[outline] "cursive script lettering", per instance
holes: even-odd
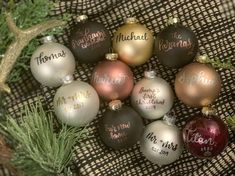
[[[147,33],[142,34],[144,35],[139,35],[138,33],[138,35],[133,32],[132,32],[129,34],[123,35],[125,34],[119,33],[116,37],[116,42],[126,41],[135,40],[146,40],[146,41],[148,40]]]
[[[95,71],[93,79],[95,83],[104,84],[119,85],[123,85],[128,77],[128,75],[121,73],[120,73],[114,77],[112,77],[109,75],[108,74],[100,75],[96,72]]]
[[[43,52],[40,53],[38,57],[34,58],[37,60],[37,65],[39,65],[47,62],[48,61],[55,59],[64,58],[66,55],[65,51],[63,49],[62,51],[57,53],[53,53],[49,55],[45,55],[45,53]]]
[[[192,48],[192,43],[191,39],[183,40],[181,39],[177,41],[160,40],[159,41],[159,51],[164,51],[166,52],[172,49],[177,48],[184,48],[188,49]]]
[[[110,134],[110,138],[118,141],[119,142],[123,140],[127,135],[125,131],[125,130],[130,128],[131,125],[130,122],[125,122],[127,123],[123,123],[116,126],[114,125],[110,125],[112,126],[105,125],[105,127],[106,131]]]
[[[197,129],[191,130],[193,129],[189,129],[187,130],[187,134],[186,138],[189,144],[190,143],[194,143],[205,144],[213,146],[216,145],[215,141],[211,138],[206,138],[208,139],[203,138],[201,134],[197,132],[196,133]]]

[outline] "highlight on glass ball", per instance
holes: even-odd
[[[172,117],[168,117],[166,116],[168,115],[164,116],[164,120],[161,120],[155,121],[146,126],[140,142],[140,149],[144,156],[151,162],[160,166],[169,164],[177,160],[180,156],[183,150],[183,144],[182,133],[178,128],[178,127],[174,125],[174,120],[172,120]]]
[[[109,101],[118,99],[122,100],[128,97],[131,92],[133,88],[134,83],[133,74],[130,68],[124,63],[118,60],[118,55],[115,53],[108,53],[110,54],[106,54],[106,61],[103,61],[98,64],[94,69],[91,79],[91,84],[96,90],[102,99]]]
[[[74,57],[72,53],[68,48],[61,44],[55,42],[55,40],[53,36],[48,36],[43,38],[43,45],[42,45],[36,49],[33,54],[30,61],[30,68],[33,75],[35,79],[43,85],[51,87],[57,87],[63,84],[63,78],[68,75],[72,75],[74,73],[75,69],[75,61]]]
[[[183,137],[186,148],[190,154],[191,153],[194,156],[200,158],[206,158],[208,159],[218,155],[219,154],[223,151],[227,144],[229,139],[229,134],[227,126],[224,123],[220,118],[213,114],[207,113],[205,114],[201,114],[189,119],[185,126],[183,130]]]
[[[102,118],[99,119],[99,124],[98,128],[99,134],[101,138],[105,145],[116,150],[130,147],[137,143],[137,142],[140,138],[143,131],[144,126],[141,117],[131,108],[127,106],[122,105],[121,101],[120,100],[116,100],[109,103],[109,109],[107,109]]]
[[[54,110],[57,117],[61,122],[71,126],[84,126],[89,123],[94,119],[95,119],[97,114],[99,110],[99,104],[100,104],[98,95],[92,86],[85,82],[79,81],[73,81],[71,77],[67,77],[70,79],[65,78],[65,84],[58,89],[55,95],[53,103],[54,105]]]
[[[134,109],[138,112],[139,112],[142,117],[149,119],[156,119],[161,118],[165,114],[172,108],[174,99],[174,94],[172,90],[170,85],[163,79],[156,76],[156,72],[154,71],[145,71],[145,77],[136,84],[133,89],[131,96],[131,103]]]
[[[178,98],[184,103],[189,106],[194,107],[201,107],[210,105],[214,100],[218,97],[221,90],[221,82],[219,74],[218,74],[214,68],[206,64],[198,63],[191,63],[183,68],[179,73],[177,73],[175,81],[175,91]]]
[[[193,60],[197,53],[198,49],[198,41],[194,32],[190,29],[180,24],[178,19],[176,18],[170,18],[168,22],[169,25],[166,28],[159,32],[156,38],[155,43],[155,52],[158,59],[164,66],[166,66],[174,68],[178,68],[190,63]]]
[[[71,34],[69,38],[69,47],[78,61],[82,63],[93,63],[99,61],[103,59],[106,53],[108,53],[111,47],[111,37],[108,30],[107,30],[103,24],[93,21],[89,21],[87,16],[86,15],[82,15],[77,17],[77,24],[71,32]]]
[[[116,32],[114,35],[113,40],[113,46],[114,52],[118,53],[119,56],[122,61],[131,66],[136,66],[144,64],[151,57],[153,52],[154,38],[152,32],[143,25],[138,23],[137,19],[133,17],[132,17],[125,19],[125,24],[120,27]]]

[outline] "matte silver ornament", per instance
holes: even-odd
[[[70,78],[64,80],[66,84],[60,87],[57,91],[54,98],[54,110],[57,117],[60,120],[64,123],[71,126],[83,126],[89,123],[94,119],[95,119],[97,114],[99,110],[99,99],[98,95],[92,86],[91,86],[87,83],[80,81],[69,81]]]
[[[75,61],[74,57],[72,53],[68,48],[61,44],[57,43],[54,42],[54,38],[52,36],[48,36],[42,39],[44,44],[39,47],[34,53],[31,59],[30,64],[31,71],[36,80],[42,84],[51,87],[57,87],[61,85],[62,85],[62,80],[65,76],[74,74],[75,68]]]
[[[138,111],[142,117],[149,119],[156,119],[160,118],[170,110],[173,105],[174,98],[174,94],[170,86],[164,79],[157,77],[156,78],[156,73],[153,71],[146,71],[145,74],[145,78],[144,78],[137,83],[134,87],[133,92],[132,90],[131,101],[132,105],[136,111]]]
[[[144,133],[140,142],[140,149],[144,156],[153,163],[160,165],[158,166],[169,164],[173,162],[178,159],[181,154],[183,150],[183,143],[182,134],[180,130],[169,120],[163,120],[159,121],[155,121],[148,125],[144,131]]]

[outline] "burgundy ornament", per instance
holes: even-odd
[[[130,68],[124,63],[118,60],[117,61],[118,55],[114,53],[110,53],[105,55],[107,60],[100,63],[96,66],[92,74],[91,80],[91,84],[96,90],[102,99],[109,101],[118,99],[121,100],[125,99],[131,92],[133,88],[134,81],[133,80],[133,74]]]
[[[223,151],[227,144],[229,139],[229,134],[227,126],[224,123],[221,119],[214,115],[208,115],[202,114],[204,115],[198,115],[188,121],[183,130],[183,137],[185,145],[187,149],[190,153],[196,157],[203,158],[211,158],[219,154]]]

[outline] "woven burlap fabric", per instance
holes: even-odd
[[[190,27],[196,34],[199,40],[200,53],[207,53],[211,58],[218,57],[223,61],[225,57],[233,56],[235,49],[235,0],[183,0],[123,0],[65,0],[60,2],[57,10],[53,11],[53,15],[60,15],[66,12],[72,13],[73,15],[86,14],[92,20],[103,23],[110,31],[112,35],[123,22],[123,18],[134,16],[138,18],[140,22],[150,29],[156,35],[160,30],[164,28],[168,17],[177,16],[184,25]],[[97,132],[97,127],[98,118],[101,118],[107,106],[103,101],[101,107],[96,119],[88,127],[90,132],[89,137],[77,145],[73,164],[77,173],[86,176],[133,176],[178,175],[198,176],[197,175],[229,176],[234,174],[235,164],[235,144],[234,133],[230,132],[230,138],[229,143],[225,150],[218,156],[210,160],[197,159],[184,150],[180,158],[172,164],[160,167],[149,162],[140,152],[138,144],[128,149],[119,151],[115,151],[108,148],[102,143]],[[36,102],[39,96],[43,98],[43,103],[47,109],[53,109],[52,102],[56,89],[52,89],[39,85],[28,70],[23,76],[21,81],[10,85],[13,94],[7,96],[6,105],[8,112],[16,118],[20,116],[20,110],[23,105]],[[219,98],[215,101],[213,105],[217,110],[217,114],[224,120],[228,116],[234,115],[234,90],[235,72],[230,70],[217,69],[222,79],[222,90]],[[151,66],[157,73],[161,77],[168,81],[173,87],[175,75],[178,71],[177,69],[170,69],[163,66],[158,62],[156,57],[153,56],[148,63],[132,69],[135,77],[135,81],[140,80],[143,76],[143,72]],[[176,124],[182,129],[187,119],[197,114],[200,110],[195,108],[190,108],[185,105],[176,98],[173,108],[177,115],[177,119]],[[78,62],[75,77],[83,81],[90,82],[91,73],[95,64],[79,64]],[[76,22],[71,21],[63,36],[58,36],[58,41],[67,45],[67,39],[71,29]],[[0,175],[10,175],[5,169],[1,169]],[[124,102],[130,104],[129,99]],[[145,121],[146,125],[150,121]],[[235,58],[232,63],[235,64]]]

